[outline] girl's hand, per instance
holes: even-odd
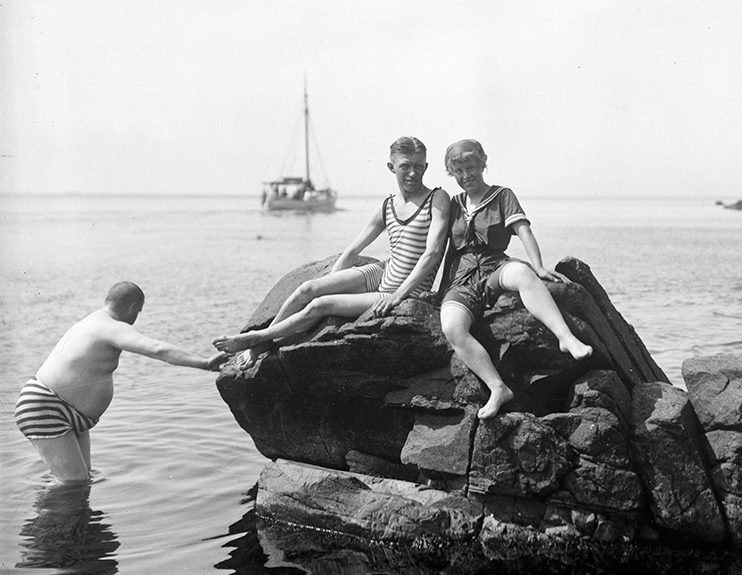
[[[552,281],[558,283],[563,283],[567,284],[572,283],[567,277],[560,273],[553,270],[542,267],[535,270],[539,278],[548,281]]]

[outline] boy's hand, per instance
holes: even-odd
[[[382,317],[388,315],[403,299],[393,295],[394,296],[381,298],[372,305],[371,310],[374,317]]]

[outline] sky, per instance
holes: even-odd
[[[738,199],[742,196],[742,6],[737,0],[525,0],[517,2],[490,0],[373,0],[156,0],[0,0],[0,193],[223,194],[259,194],[262,181],[284,175],[301,175],[303,88],[306,80],[313,136],[312,177],[319,184],[329,183],[342,194],[388,194],[395,182],[385,167],[390,143],[403,134],[419,137],[428,147],[427,184],[456,192],[455,182],[444,173],[443,156],[447,145],[464,137],[480,140],[489,156],[487,182],[511,187],[520,195],[689,196]]]

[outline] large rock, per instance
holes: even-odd
[[[544,423],[552,427],[563,436],[579,455],[578,462],[565,478],[563,483],[565,490],[569,492],[571,501],[596,510],[600,509],[627,512],[638,512],[645,505],[641,482],[631,463],[629,455],[627,433],[615,415],[606,409],[594,407],[583,410],[543,417]]]
[[[727,535],[727,530],[713,489],[706,471],[706,462],[699,449],[701,439],[696,417],[686,393],[668,384],[657,382],[635,388],[633,395],[632,415],[633,447],[636,458],[640,463],[639,470],[648,489],[655,518],[660,526],[684,533],[715,543],[722,543]]]
[[[471,437],[476,426],[476,409],[470,406],[462,412],[455,412],[450,415],[421,412],[417,414],[415,424],[409,434],[401,453],[401,461],[405,464],[413,464],[424,470],[438,474],[465,476],[468,470],[471,446]]]
[[[742,357],[729,354],[719,354],[714,356],[693,358],[683,361],[682,374],[696,412],[704,429],[709,431],[717,429],[742,431]]]
[[[628,419],[630,415],[630,395],[614,371],[593,371],[574,382],[571,399],[566,412],[552,414],[543,418],[543,422],[565,438],[579,456],[577,464],[566,476],[561,491],[550,498],[551,503],[570,510],[569,516],[563,513],[552,513],[552,517],[562,517],[559,525],[572,526],[577,530],[604,541],[617,541],[633,537],[634,526],[646,504],[641,481],[633,466],[629,446]]]
[[[742,357],[729,354],[719,354],[714,356],[691,358],[682,363],[682,371],[691,401],[705,431],[705,451],[710,467],[711,479],[721,502],[732,538],[736,545],[742,546]]]
[[[266,466],[261,474],[255,510],[261,515],[288,523],[387,541],[410,541],[430,535],[457,541],[472,538],[478,531],[481,520],[481,509],[462,496],[422,487],[413,483],[339,471],[331,471],[313,466],[280,460]]]
[[[581,286],[589,294],[609,326],[611,332],[615,335],[615,339],[611,338],[610,345],[617,346],[612,350],[616,357],[622,357],[620,372],[624,374],[625,381],[637,382],[656,381],[668,382],[667,377],[653,359],[633,328],[623,317],[613,304],[604,289],[593,275],[588,265],[575,258],[565,258],[557,264],[556,269]],[[556,302],[561,305],[565,305],[569,302],[560,298]]]
[[[711,479],[719,495],[732,538],[735,544],[742,547],[742,433],[733,431],[724,431],[718,430],[709,432],[706,437],[708,447],[706,453],[711,465]]]
[[[418,437],[434,429],[450,431],[452,418],[462,418],[468,406],[475,408],[485,402],[489,391],[455,357],[440,328],[438,309],[428,300],[406,300],[389,317],[375,318],[366,313],[353,323],[330,318],[308,334],[294,338],[246,372],[229,363],[217,379],[218,388],[240,425],[250,434],[257,448],[269,458],[283,458],[347,470],[347,453],[354,451],[400,464],[403,448],[406,462],[415,462],[428,473],[459,474],[468,467],[463,462],[452,466],[451,454],[440,448],[441,463],[433,461],[435,449],[421,448]],[[548,284],[559,299],[572,302],[565,316],[580,336],[596,347],[596,354],[589,361],[577,362],[559,350],[556,338],[524,309],[517,295],[503,295],[476,330],[517,398],[505,407],[505,411],[529,412],[540,416],[563,409],[575,380],[594,368],[616,372],[626,385],[635,385],[639,371],[624,349],[640,349],[634,354],[641,357],[643,345],[634,336],[619,345],[614,342],[618,336],[586,290],[578,284]],[[286,298],[301,282],[329,271],[334,257],[292,271],[272,289],[244,330],[266,325]],[[461,447],[469,424],[464,422],[456,440]]]
[[[574,536],[605,544],[624,544],[676,533],[691,541],[720,543],[740,526],[739,438],[734,417],[738,368],[698,377],[687,388],[696,389],[709,433],[700,428],[687,394],[669,384],[630,325],[622,317],[584,263],[568,258],[557,267],[574,281],[568,284],[547,284],[573,332],[596,349],[590,360],[577,362],[559,350],[557,339],[524,308],[517,294],[504,294],[472,330],[516,396],[496,417],[482,422],[475,415],[490,392],[456,356],[441,332],[436,297],[406,300],[387,317],[375,318],[368,312],[352,322],[329,317],[310,332],[285,339],[248,370],[229,362],[217,380],[218,389],[237,420],[263,455],[278,462],[267,467],[260,479],[259,512],[273,519],[354,535],[398,541],[425,538],[451,542],[475,536],[484,516],[486,525],[508,525],[550,537]],[[285,299],[301,282],[330,271],[334,257],[296,269],[276,285],[243,330],[256,329],[269,323]],[[720,394],[730,405],[722,418],[714,411]],[[693,372],[712,373],[710,366]]]
[[[470,492],[482,494],[494,493],[522,497],[545,496],[557,489],[561,480],[576,464],[576,454],[564,439],[533,415],[522,413],[512,413],[484,421],[477,429],[472,458],[470,476]]]

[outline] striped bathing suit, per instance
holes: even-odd
[[[84,415],[60,397],[53,391],[35,378],[30,378],[21,391],[15,406],[15,420],[22,433],[29,439],[49,439],[59,437],[71,431],[81,435],[97,424],[98,420]]]
[[[358,268],[365,276],[368,292],[377,291],[383,294],[392,294],[407,278],[425,251],[428,233],[432,219],[432,207],[433,197],[440,188],[436,188],[428,195],[414,214],[406,220],[398,220],[393,203],[393,196],[386,197],[382,209],[383,218],[389,238],[391,256],[386,262],[369,264]],[[435,276],[434,271],[411,292],[410,297],[418,297],[423,293],[431,289]]]

